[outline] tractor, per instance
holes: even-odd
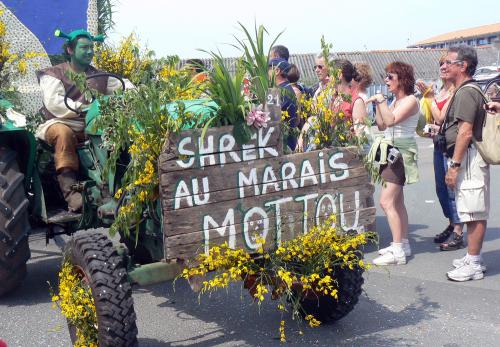
[[[180,235],[170,236],[178,228],[185,228],[189,220],[172,218],[168,221],[172,213],[190,213],[188,209],[173,211],[162,198],[145,207],[142,217],[137,225],[129,226],[139,233],[120,234],[120,240],[111,241],[103,232],[89,229],[106,228],[111,226],[124,198],[115,199],[115,193],[121,186],[121,179],[130,158],[125,150],[119,157],[115,172],[104,175],[104,169],[110,153],[102,145],[101,131],[94,128],[93,123],[99,116],[99,104],[96,99],[86,112],[87,134],[89,139],[77,149],[80,161],[79,184],[74,188],[82,193],[84,203],[81,213],[67,213],[66,204],[56,180],[52,148],[24,128],[16,127],[11,120],[5,119],[0,130],[0,295],[4,295],[20,286],[27,272],[26,263],[30,257],[28,238],[33,228],[45,228],[47,242],[53,238],[64,250],[64,257],[72,264],[74,272],[90,287],[95,304],[98,326],[98,340],[100,346],[137,346],[137,327],[132,295],[132,285],[145,285],[172,280],[182,272],[186,260],[192,259],[202,248],[199,242],[186,241],[186,245],[172,246]],[[343,271],[338,274],[339,288],[339,300],[324,298],[319,305],[315,300],[303,303],[306,309],[317,314],[326,321],[334,321],[343,317],[353,309],[361,293],[363,270]],[[367,173],[359,163],[353,170],[357,174],[338,188],[354,197],[340,210],[349,215],[356,214],[356,223],[363,227],[374,222],[375,211],[371,198],[373,193]],[[317,153],[309,153],[284,155],[276,150],[276,158],[264,158],[251,162],[257,166],[292,161],[303,162],[305,157],[316,157]],[[172,167],[173,160],[181,157],[174,147],[174,151],[163,153],[159,160],[159,166]],[[212,111],[214,105],[200,107],[195,101],[191,107],[198,107],[197,112],[202,115]],[[72,342],[77,340],[77,327],[68,324]],[[221,171],[228,173],[244,164],[235,163]],[[339,158],[339,149],[333,149],[325,155]],[[208,137],[224,129],[215,128],[206,132]],[[277,147],[282,146],[282,135],[276,134]],[[279,129],[280,109],[274,118]],[[239,204],[256,199],[238,198]],[[291,224],[302,225],[302,221],[297,219]],[[340,179],[333,176],[331,185]],[[195,130],[186,130],[188,134],[196,134]],[[303,187],[309,190],[320,189],[313,187]],[[260,134],[252,138],[266,138]],[[167,183],[161,190],[174,184]],[[292,239],[297,233],[286,236]],[[349,163],[357,162],[354,158]]]

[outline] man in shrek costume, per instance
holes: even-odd
[[[45,141],[54,148],[54,159],[58,182],[70,212],[80,212],[83,203],[82,195],[73,189],[77,181],[77,174],[79,167],[79,160],[76,150],[77,144],[85,141],[85,112],[89,102],[78,88],[73,88],[68,96],[67,103],[71,110],[65,105],[64,99],[66,94],[74,84],[68,76],[68,72],[83,73],[88,77],[102,72],[96,69],[90,65],[94,55],[94,41],[103,42],[103,36],[94,36],[82,29],[66,34],[57,29],[55,35],[66,40],[63,46],[63,54],[67,61],[61,64],[38,71],[37,75],[43,96],[43,106],[41,111],[46,121],[37,128],[36,136]],[[117,79],[104,76],[90,79],[87,82],[88,86],[102,94],[110,95],[121,86]]]

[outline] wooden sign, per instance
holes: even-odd
[[[263,237],[266,241],[266,248],[273,248],[283,242],[306,232],[313,225],[321,222],[333,213],[339,216],[337,221],[345,229],[361,231],[375,221],[375,209],[372,202],[373,190],[367,173],[353,148],[334,148],[302,153],[284,155],[279,122],[272,122],[267,128],[255,129],[251,142],[238,146],[232,134],[232,127],[211,128],[202,139],[200,131],[186,131],[172,139],[160,157],[159,164],[160,189],[163,213],[163,228],[166,259],[191,259],[201,252],[207,252],[210,246],[226,242],[233,248],[242,247],[251,252],[257,250],[256,238]]]

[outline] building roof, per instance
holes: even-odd
[[[358,62],[363,62],[369,64],[374,72],[373,83],[381,85],[385,83],[383,79],[386,65],[394,61],[401,61],[413,65],[416,79],[420,79],[428,81],[438,79],[439,75],[439,71],[438,62],[441,55],[445,53],[447,49],[426,49],[418,48],[416,49],[390,50],[347,52],[338,52],[333,54],[333,57],[339,59],[347,59],[353,63]],[[297,65],[301,74],[300,81],[308,85],[316,84],[317,80],[314,70],[315,60],[316,54],[292,54],[290,57],[290,62]],[[478,56],[478,66],[496,65],[497,57],[497,51],[492,47],[477,47],[476,49]],[[234,73],[237,58],[224,58],[224,63],[230,72]],[[212,68],[212,60],[206,58],[202,60],[207,68]],[[187,59],[182,59],[180,65],[182,66]]]
[[[438,43],[460,39],[466,38],[470,38],[483,36],[491,34],[500,33],[500,23],[494,23],[496,24],[483,25],[483,26],[455,31],[439,35],[418,42],[411,46],[417,46]]]

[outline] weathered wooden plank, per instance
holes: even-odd
[[[188,168],[197,168],[206,167],[214,165],[223,165],[229,163],[240,163],[257,159],[282,156],[283,150],[280,122],[270,122],[267,127],[258,129],[252,127],[252,138],[248,143],[241,145],[237,143],[232,133],[233,126],[207,129],[204,137],[202,139],[202,129],[195,129],[181,132],[172,136],[165,145],[164,152],[159,158],[159,167],[161,172],[168,171],[184,170]]]
[[[288,195],[294,195],[303,194],[302,189],[332,189],[332,182],[321,183],[321,177],[318,175],[303,176],[303,181],[296,181],[297,188],[294,188],[289,181],[279,181],[267,183],[260,183],[238,187],[231,186],[229,189],[212,190],[213,185],[208,179],[204,180],[184,182],[183,188],[178,186],[179,193],[162,194],[162,196],[169,196],[173,198],[162,200],[165,213],[166,211],[203,206],[206,208],[210,208],[209,204],[232,200],[251,198],[257,196],[272,194],[276,192],[288,193]],[[335,183],[335,187],[342,187],[353,186],[363,184],[369,181],[369,177],[364,168],[358,167],[349,171],[350,178],[340,180]],[[221,176],[214,177],[214,181],[219,180],[229,180],[231,176]],[[205,182],[207,189],[210,185],[210,190],[201,188]],[[193,189],[188,188],[188,184],[193,185]],[[190,191],[198,191],[194,194]],[[208,194],[204,193],[208,190]]]
[[[281,93],[279,88],[273,88],[268,91],[268,92],[266,96],[265,110],[266,112],[270,112],[270,116],[271,120],[276,121],[281,121]]]
[[[316,220],[322,221],[333,212],[331,210],[322,212],[318,217],[315,213],[305,215],[299,211],[291,211],[290,213],[282,214],[280,218],[282,223],[281,228],[281,240],[287,240],[283,236],[287,230],[295,229],[302,234],[304,233],[304,219],[306,222],[306,229],[317,223]],[[248,220],[246,227],[244,222],[235,223],[235,239],[243,239],[244,228],[249,228],[250,234],[262,234],[264,224],[268,225],[268,230],[266,240],[273,241],[276,236],[277,229],[276,226],[276,215],[274,214],[268,214],[267,218]],[[206,232],[209,236],[210,243],[219,238],[224,238],[227,242],[229,237],[228,228],[225,231],[225,236],[221,236],[216,227],[205,229],[195,229],[188,233],[174,235],[166,237],[172,247],[180,245],[183,243],[197,243],[204,242]],[[344,226],[346,230],[351,229],[358,229],[364,225],[361,222],[369,221],[373,207],[361,205],[357,208],[352,210],[337,213],[340,219],[337,224]],[[297,228],[291,228],[292,224],[298,226]],[[267,243],[272,245],[272,242]]]
[[[279,160],[275,165],[281,164],[291,161],[299,163],[304,160],[317,160],[319,155],[323,155],[326,162],[332,154],[342,153],[342,162],[352,166],[357,165],[359,161],[356,147],[332,148],[302,153],[296,153],[285,155],[281,153],[282,143],[275,151],[271,151],[272,146],[262,147],[249,147],[244,150],[234,151],[241,160],[236,162],[230,158],[229,151],[212,153],[215,157],[215,161],[204,160],[203,167],[195,160],[192,166],[187,167],[178,160],[179,156],[178,153],[164,151],[160,156],[159,165],[159,172],[173,177],[185,174],[191,174],[198,169],[208,170],[216,168],[221,168],[225,169],[232,166],[230,164],[236,164],[241,166],[252,165],[262,159],[273,160]],[[201,156],[197,154],[191,156],[181,155],[182,162],[186,162],[190,158],[198,158]],[[221,165],[221,158],[219,158],[223,153],[225,162]],[[328,167],[328,163],[325,163],[325,167]],[[240,153],[245,152],[244,156]],[[279,155],[275,155],[278,151]]]
[[[283,181],[283,176],[288,177],[292,176],[292,169],[294,178],[301,176],[308,176],[314,174],[318,175],[322,171],[326,175],[330,174],[341,175],[346,169],[362,167],[362,163],[355,152],[348,150],[340,150],[331,149],[286,155],[276,158],[260,159],[246,162],[225,164],[224,166],[217,165],[200,168],[187,169],[180,171],[177,170],[171,171],[167,167],[160,168],[160,185],[163,193],[167,195],[173,193],[178,182],[187,178],[200,180],[204,177],[209,177],[213,187],[223,186],[226,188],[231,188],[231,183],[235,187],[239,184],[236,179],[227,181],[227,177],[236,177],[240,174],[244,175],[248,177],[251,171],[256,170],[259,177],[264,178],[265,168],[269,167],[273,167],[273,172],[267,172],[268,175],[275,174],[277,181]],[[305,166],[308,162],[312,167]]]
[[[319,199],[326,194],[331,195],[340,205],[340,199],[343,205],[338,207],[345,211],[350,211],[353,204],[357,201],[365,201],[369,196],[373,194],[373,189],[365,177],[365,184],[345,187],[339,187],[334,190],[327,186],[321,189],[315,186],[302,188],[294,191],[293,196],[288,192],[276,192],[269,194],[227,201],[215,204],[211,204],[175,210],[164,211],[164,235],[169,236],[194,231],[193,229],[202,230],[206,215],[220,224],[226,217],[230,209],[234,210],[238,216],[243,215],[250,209],[256,206],[260,206],[265,213],[274,213],[277,204],[279,204],[279,209],[283,215],[294,213],[299,214],[304,212],[304,202],[303,197],[312,194],[316,194],[316,197],[312,197],[307,200],[308,210],[314,205],[318,203]],[[235,223],[238,223],[238,217],[235,216]],[[289,201],[283,201],[286,197]],[[299,200],[294,201],[294,198]]]
[[[221,236],[214,230],[214,237],[210,241],[208,245],[205,244],[204,236],[202,231],[170,237],[165,239],[167,253],[169,257],[181,259],[191,259],[197,254],[202,253],[209,247],[230,241],[228,235]],[[302,230],[295,221],[292,222],[282,221],[281,242],[290,240],[302,234]],[[370,207],[359,211],[359,222],[360,226],[369,225],[375,221],[376,211],[376,207]],[[249,243],[243,236],[242,229],[242,225],[238,226],[236,235],[241,236],[235,238],[234,248],[242,248],[250,252],[255,251]],[[275,240],[276,234],[273,229],[267,233],[265,249],[273,249],[275,246]],[[312,225],[316,220],[312,217],[308,217],[307,220],[308,225]],[[250,236],[250,243],[256,240]],[[349,214],[346,217],[348,219],[353,217]],[[349,213],[354,214],[355,212]]]
[[[214,191],[210,190],[207,204],[201,206],[207,207],[211,204],[218,204],[227,201],[239,199],[242,194],[247,198],[254,196],[256,190],[262,192],[265,184],[260,183],[256,185],[243,187],[241,191],[239,187],[231,187],[228,189]],[[164,192],[163,196],[171,196],[171,198],[162,200],[162,204],[164,213],[173,210],[181,210],[186,208],[190,209],[194,206],[189,206],[188,202],[192,200],[194,205],[194,198],[202,200],[205,198],[203,193],[195,194],[188,194],[175,204],[176,199],[173,192]],[[335,185],[335,188],[339,188],[363,185],[367,184],[370,180],[365,168],[358,167],[349,171],[350,178],[338,181]],[[331,182],[321,183],[321,178],[319,174],[304,177],[308,178],[304,183],[304,187],[300,188],[294,189],[293,194],[304,194],[304,189],[317,187],[318,192],[324,192],[332,190]],[[266,187],[266,195],[270,200],[291,194],[287,190],[292,189],[288,183],[285,188],[282,179],[277,182],[280,190],[276,191],[272,186]],[[312,176],[318,181],[318,185],[313,184]]]
[[[224,167],[214,167],[199,169],[190,169],[182,171],[168,172],[161,175],[160,180],[160,189],[164,204],[164,209],[168,210],[189,207],[199,200],[201,204],[204,198],[213,202],[213,197],[225,196],[219,201],[231,199],[230,191],[219,194],[215,193],[234,189],[233,199],[280,190],[295,189],[315,185],[325,185],[334,180],[336,184],[345,180],[349,180],[363,176],[369,179],[360,161],[355,154],[349,151],[317,151],[308,153],[294,154],[267,160],[260,160],[250,163],[240,163],[230,164]]]

